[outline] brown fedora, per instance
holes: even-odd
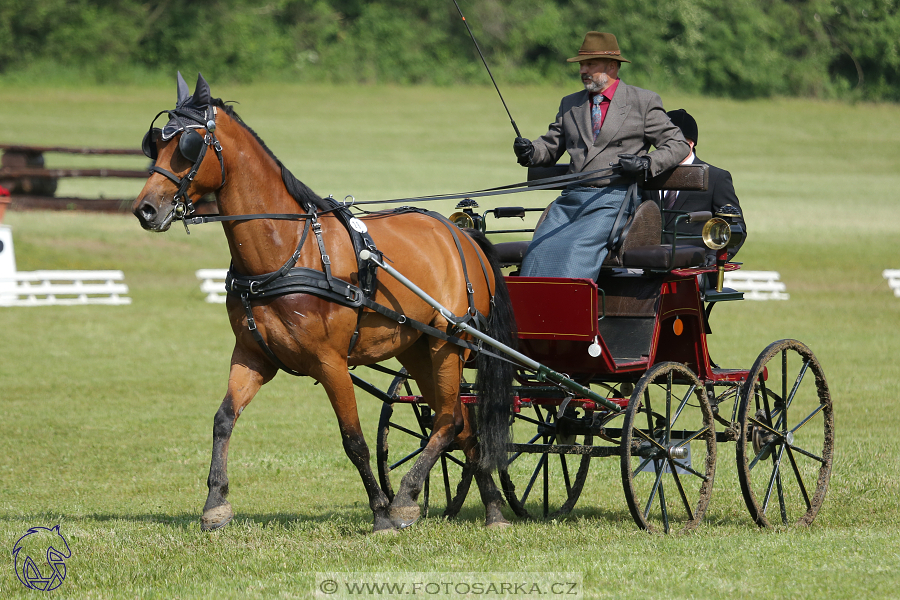
[[[616,38],[613,34],[593,31],[587,33],[576,57],[568,58],[566,62],[579,62],[593,59],[602,58],[631,63],[631,61],[622,58]]]

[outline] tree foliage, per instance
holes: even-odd
[[[239,81],[266,79],[347,82],[435,83],[444,85],[488,81],[453,0],[156,0],[4,0],[0,5],[0,74],[27,73],[40,65],[48,72],[76,72],[102,81],[127,78],[127,74],[201,70],[209,77]],[[784,95],[900,100],[900,20],[896,0],[660,0],[649,3],[615,0],[460,0],[462,9],[498,81],[519,83],[560,82],[574,75],[563,59],[574,54],[588,29],[615,32],[624,54],[634,62],[622,71],[628,82],[655,88],[737,97]]]

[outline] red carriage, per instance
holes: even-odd
[[[743,235],[727,213],[715,217],[709,213],[683,214],[684,220],[709,221],[707,242],[718,249],[719,265],[706,266],[703,249],[690,244],[661,244],[660,207],[652,201],[641,204],[620,247],[607,260],[598,280],[506,276],[516,317],[519,351],[559,377],[551,378],[543,370],[523,367],[518,372],[508,467],[499,471],[504,494],[512,510],[521,517],[557,518],[571,512],[586,482],[592,458],[619,457],[626,500],[635,523],[647,530],[691,529],[701,522],[712,495],[718,444],[735,441],[738,473],[743,497],[754,521],[760,526],[810,524],[824,501],[833,459],[833,407],[821,366],[804,343],[783,339],[765,348],[751,368],[725,369],[712,362],[707,345],[710,312],[717,302],[743,300],[743,294],[721,286],[721,273],[741,266],[724,260],[729,234]],[[405,434],[426,441],[429,429],[429,412],[401,374],[391,387],[379,428],[379,471],[383,485],[390,490],[390,473],[418,452],[415,441],[407,452],[394,441]],[[442,458],[442,486],[446,496],[445,516],[458,511],[470,483],[463,461],[450,450]],[[705,166],[680,167],[667,177],[648,184],[659,189],[696,189],[706,185]],[[470,203],[450,219],[462,225],[485,228],[485,217],[524,216],[524,209],[506,207],[477,214]],[[527,242],[497,244],[504,266],[517,267]],[[416,431],[401,424],[395,413],[403,403],[414,405]],[[463,403],[477,409],[478,395],[472,384],[463,383]]]

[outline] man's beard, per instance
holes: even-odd
[[[601,73],[596,76],[600,81],[596,81],[592,78],[583,79],[583,82],[587,91],[591,93],[595,93],[600,92],[609,85],[609,76],[605,73]]]

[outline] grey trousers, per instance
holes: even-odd
[[[603,188],[581,187],[567,188],[551,206],[546,218],[537,229],[523,259],[521,270],[523,276],[584,278],[596,279],[608,252],[607,243],[621,206],[626,197],[627,186],[611,186]],[[621,225],[630,213],[625,213]]]

